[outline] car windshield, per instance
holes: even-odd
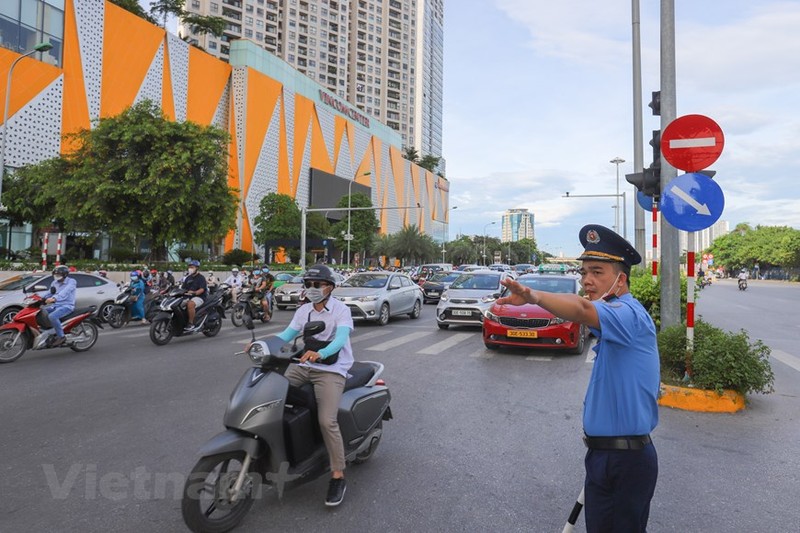
[[[375,288],[380,288],[386,286],[389,276],[385,274],[358,274],[352,276],[341,284],[342,287],[352,287]]]
[[[285,273],[280,273],[275,276],[276,281],[288,281],[292,280],[293,276],[293,274]]]
[[[44,275],[38,275],[27,274],[23,275],[16,275],[0,282],[0,290],[18,290],[29,285],[36,280],[41,279]]]
[[[303,277],[301,276],[294,276],[296,277],[292,277],[287,283],[296,284],[302,284],[303,282]]]
[[[432,282],[450,283],[457,279],[461,274],[460,272],[441,272],[434,275],[431,279]]]
[[[554,293],[575,293],[575,280],[567,278],[560,279],[548,278],[529,278],[527,279],[520,279],[519,282],[532,289],[537,290]]]
[[[500,275],[486,274],[472,274],[468,275],[462,275],[450,285],[450,289],[465,289],[488,290],[495,290],[499,288]]]

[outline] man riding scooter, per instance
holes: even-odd
[[[65,336],[60,319],[73,311],[75,307],[75,301],[76,281],[69,277],[69,268],[64,265],[59,265],[53,271],[53,275],[54,279],[50,286],[51,295],[44,302],[49,305],[43,309],[48,312],[56,338],[52,341],[52,346],[59,346],[65,342]]]
[[[188,295],[193,296],[187,303],[187,315],[188,321],[185,330],[192,331],[195,327],[194,321],[195,317],[196,309],[204,303],[207,296],[208,289],[206,279],[199,271],[200,262],[197,260],[193,260],[189,263],[188,274],[182,284],[182,289],[186,290]]]

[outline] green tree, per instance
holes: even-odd
[[[42,162],[19,170],[8,193],[8,200],[17,215],[25,215],[24,203],[29,202],[36,213],[25,216],[28,221],[41,223],[44,211],[66,231],[105,231],[114,236],[140,235],[149,238],[155,259],[165,259],[167,246],[177,242],[196,244],[220,241],[234,226],[237,204],[236,192],[227,185],[228,133],[218,128],[201,126],[190,122],[170,122],[152,102],[144,101],[126,110],[118,116],[101,119],[93,129],[80,131],[68,137],[78,149],[62,158]]]
[[[426,169],[432,172],[436,170],[436,168],[439,164],[441,158],[431,155],[425,155],[419,160],[417,164],[421,167]]]
[[[384,256],[388,259],[395,256],[395,240],[394,235],[383,234],[379,235],[375,235],[372,242],[371,250],[376,257]]]
[[[254,221],[254,236],[257,242],[262,244],[269,240],[282,239],[300,239],[301,215],[300,210],[292,197],[286,194],[270,193],[263,197],[259,205],[259,212]]]
[[[307,215],[307,237],[314,238],[323,239],[331,236],[331,225],[327,218],[320,212],[309,212]]]
[[[374,237],[380,229],[380,224],[376,216],[376,211],[371,209],[355,210],[350,212],[350,227],[353,238],[350,244],[351,255],[356,252],[369,252],[372,245]],[[348,217],[346,208],[348,207],[348,196],[343,196],[339,201],[336,207],[345,208],[343,218],[331,227],[331,234],[335,238],[337,250],[347,250],[347,242],[344,238],[348,228]],[[355,193],[350,198],[350,207],[372,207],[371,199],[363,193]]]
[[[705,251],[714,255],[714,263],[725,267],[729,270],[734,270],[741,267],[752,268],[757,262],[762,269],[778,266],[783,267],[795,267],[800,266],[800,231],[790,227],[782,226],[758,226],[754,229],[745,223],[741,223],[730,233],[717,238],[712,245]]]
[[[480,252],[473,237],[464,235],[459,238],[446,244],[446,257],[449,258],[449,262],[455,265],[468,264],[474,264],[478,262]]]
[[[430,236],[422,234],[419,229],[414,223],[406,226],[394,235],[394,246],[393,248],[395,256],[413,264],[417,264],[434,259],[438,250],[436,244]]]
[[[413,163],[417,163],[419,160],[419,152],[412,146],[407,146],[403,148],[403,157]]]
[[[108,0],[112,3],[144,19],[153,24],[157,24],[157,20],[150,16],[142,7],[137,0]]]

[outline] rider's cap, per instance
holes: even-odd
[[[629,267],[641,263],[641,256],[629,242],[612,230],[601,225],[591,224],[583,227],[579,233],[579,239],[585,250],[577,260],[589,260],[622,263]]]

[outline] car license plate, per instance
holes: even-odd
[[[291,297],[289,296],[282,296],[280,300],[286,302],[291,301]]]
[[[468,310],[452,310],[452,312],[451,312],[453,316],[471,316],[472,312]]]
[[[508,337],[529,338],[538,338],[538,332],[529,330],[510,330],[506,333]]]

